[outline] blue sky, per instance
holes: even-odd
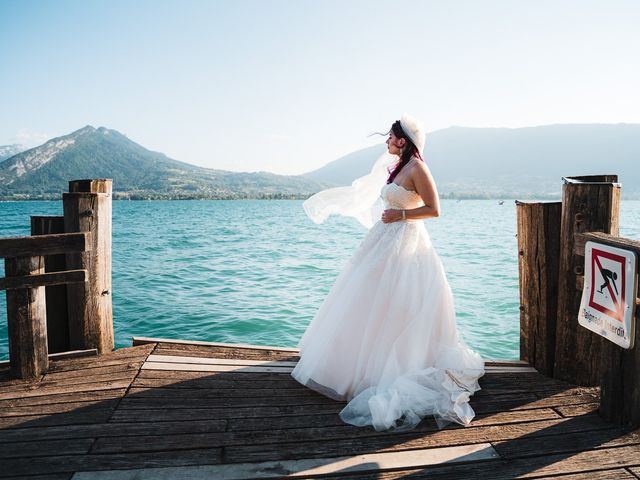
[[[52,137],[69,133],[88,124],[116,129],[146,147],[182,161],[213,168],[295,174],[310,171],[352,151],[381,142],[384,137],[367,137],[373,131],[384,131],[405,111],[422,118],[429,132],[454,125],[478,127],[517,127],[564,123],[640,123],[640,0],[440,0],[392,1],[270,0],[198,1],[0,0],[0,144],[23,143],[32,146]]]

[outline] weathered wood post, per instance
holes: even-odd
[[[579,385],[594,386],[599,384],[601,368],[600,363],[602,347],[605,340],[578,324],[578,312],[582,293],[576,289],[576,277],[583,274],[583,259],[574,252],[575,234],[587,232],[603,232],[618,236],[619,228],[620,185],[617,182],[617,175],[601,175],[597,176],[566,177],[563,188],[560,263],[558,289],[558,312],[556,328],[556,343],[554,377]]]
[[[100,354],[114,350],[114,342],[112,308],[112,261],[111,257],[112,227],[112,179],[94,179],[92,180],[74,180],[69,182],[69,193],[63,193],[64,223],[66,232],[91,232],[91,250],[80,254],[73,253],[66,256],[67,269],[86,269],[89,273],[89,279],[85,285],[76,284],[67,286],[67,294],[69,313],[70,345],[71,349],[83,349],[96,348]]]
[[[10,372],[13,377],[28,379],[37,377],[46,371],[48,366],[47,329],[45,294],[45,286],[76,282],[85,282],[88,273],[84,270],[45,273],[45,256],[75,251],[86,251],[90,240],[90,233],[76,233],[7,238],[0,239],[0,257],[5,259],[5,278],[0,278],[0,290],[6,290],[10,364]]]
[[[527,362],[541,373],[548,376],[553,376],[555,348],[557,305],[557,293],[560,251],[560,234],[562,202],[546,202],[540,203],[516,201],[517,209],[517,225],[520,302],[520,359]]]
[[[636,303],[635,322],[635,341],[633,347],[629,349],[625,349],[610,341],[604,340],[602,348],[600,362],[602,367],[600,380],[601,394],[601,401],[599,411],[600,416],[607,421],[635,428],[640,426],[640,304],[640,291],[636,290],[634,297],[630,300]],[[640,259],[640,241],[622,238],[602,233],[587,233],[576,237],[576,253],[584,255],[586,241],[591,241],[635,252]]]
[[[70,350],[67,299],[67,287],[64,283],[60,285],[45,286],[47,330],[48,348],[49,353],[64,352]],[[64,233],[64,216],[31,216],[31,232],[33,236]],[[58,272],[66,270],[66,260],[64,254],[45,256],[45,272]]]
[[[6,293],[8,330],[10,358],[10,373],[12,377],[28,379],[35,378],[43,374],[48,368],[47,328],[46,321],[45,287],[35,286],[31,288],[8,289]],[[5,258],[5,277],[23,277],[41,274],[45,272],[44,256],[34,256],[32,257],[19,257]]]

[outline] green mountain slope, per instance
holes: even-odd
[[[241,173],[203,168],[171,159],[160,153],[150,151],[114,130],[87,126],[66,136],[55,138],[36,148],[22,152],[0,163],[0,199],[36,198],[58,198],[67,188],[69,180],[87,178],[113,178],[114,198],[272,198],[305,197],[322,188],[326,183],[298,176],[282,176],[264,172],[252,173]]]

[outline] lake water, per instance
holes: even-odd
[[[116,347],[131,346],[131,336],[141,336],[294,347],[298,341],[339,272],[367,231],[351,219],[331,218],[323,225],[315,225],[304,214],[300,201],[229,200],[225,201],[113,201],[113,310]],[[442,200],[442,216],[426,222],[434,244],[441,257],[454,293],[459,327],[464,340],[486,358],[518,359],[519,355],[519,306],[515,203],[509,200],[500,206],[496,200]],[[62,201],[26,201],[22,202],[0,202],[0,237],[29,235],[30,215],[62,215]],[[640,239],[640,201],[623,201],[621,209],[621,236]],[[0,359],[8,359],[6,297],[0,291]]]

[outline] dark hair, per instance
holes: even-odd
[[[392,124],[391,128],[387,134],[393,133],[397,138],[405,139],[406,144],[399,161],[392,169],[389,169],[389,176],[386,183],[391,183],[406,164],[410,161],[413,156],[415,156],[422,160],[422,156],[415,145],[402,129],[400,121],[398,120]]]

